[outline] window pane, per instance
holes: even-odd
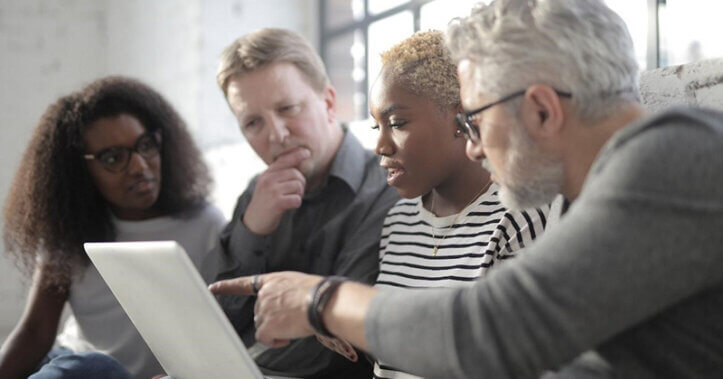
[[[369,42],[368,70],[369,86],[366,93],[368,93],[381,68],[381,61],[380,54],[399,42],[413,34],[414,30],[412,13],[408,11],[404,11],[370,24],[368,32]]]
[[[325,0],[325,10],[324,21],[327,29],[332,29],[350,24],[355,21],[363,19],[364,15],[364,0]]]
[[[723,57],[723,43],[720,42],[723,35],[723,24],[720,19],[723,14],[723,2],[719,0],[667,0],[667,5],[661,4],[659,8],[660,36],[660,63],[661,67],[688,63],[707,58]]]
[[[636,59],[638,63],[640,70],[650,69],[656,67],[647,67],[647,47],[648,25],[648,6],[646,1],[616,0],[605,0],[606,5],[618,14],[624,21],[632,38],[634,46]]]
[[[369,10],[370,14],[377,14],[409,2],[409,0],[369,0]]]
[[[367,112],[364,105],[365,93],[363,82],[365,76],[364,69],[364,53],[363,32],[357,31],[339,36],[329,41],[326,52],[326,63],[327,71],[331,81],[337,92],[338,120],[346,122],[366,117]]]
[[[446,32],[447,26],[452,19],[458,17],[468,16],[473,6],[481,2],[487,4],[492,0],[486,0],[482,1],[476,0],[436,0],[421,7],[420,16],[420,30],[424,30],[434,29]]]

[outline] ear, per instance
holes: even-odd
[[[335,89],[331,86],[327,86],[322,92],[322,96],[326,106],[327,120],[330,123],[336,123],[337,121],[336,115],[337,111],[336,92]]]
[[[482,161],[486,156],[484,149],[481,143],[476,144],[471,141],[466,141],[465,150],[467,156],[469,160],[476,161]]]
[[[461,138],[466,141],[466,139],[464,139],[464,136],[459,128],[456,116],[459,113],[463,113],[464,109],[460,103],[456,105],[449,108],[450,115],[452,119],[453,132],[456,139],[457,138]]]
[[[554,89],[548,86],[537,84],[529,87],[524,96],[525,100],[520,110],[520,114],[523,124],[532,138],[536,140],[546,139],[559,134],[562,130],[565,119],[565,113],[560,102],[560,98]]]

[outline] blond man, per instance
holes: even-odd
[[[209,280],[289,270],[326,275],[340,275],[371,284],[378,274],[378,241],[384,217],[399,197],[388,185],[375,154],[362,148],[354,136],[339,125],[336,118],[336,92],[330,84],[322,61],[309,43],[295,33],[280,29],[264,29],[238,38],[223,52],[217,79],[246,141],[269,167],[253,179],[239,199],[231,222],[221,234],[219,244],[204,263],[204,276]],[[259,366],[268,374],[301,377],[371,377],[369,363],[362,361],[354,364],[326,349],[314,337],[297,340],[282,349],[268,350],[255,342],[254,297],[220,297],[221,304],[244,343],[250,347]]]

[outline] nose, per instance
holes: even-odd
[[[143,157],[137,152],[133,151],[130,157],[130,161],[127,169],[128,173],[132,174],[141,173],[147,170],[149,167],[147,160]]]
[[[482,161],[486,157],[481,141],[476,143],[472,142],[471,140],[467,140],[466,145],[466,154],[469,159],[473,161]]]
[[[379,126],[377,142],[375,148],[375,153],[380,156],[391,156],[394,152],[394,145],[391,138],[388,128],[382,127],[384,126]]]
[[[284,121],[278,117],[270,116],[268,121],[269,137],[269,141],[272,143],[283,143],[289,135],[290,133]]]

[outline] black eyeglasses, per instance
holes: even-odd
[[[159,154],[161,147],[161,140],[160,131],[144,134],[137,139],[133,147],[119,146],[115,146],[104,149],[94,154],[85,154],[84,157],[87,160],[96,160],[107,170],[111,172],[123,172],[128,166],[132,153],[137,152],[142,158],[149,159],[154,157]]]
[[[491,103],[469,112],[458,113],[456,116],[457,123],[458,128],[463,135],[474,143],[478,143],[480,140],[480,132],[478,127],[474,122],[473,117],[478,114],[494,106],[505,102],[517,97],[525,94],[527,90],[522,90],[511,94]],[[564,91],[554,90],[558,96],[571,98],[572,94]]]

